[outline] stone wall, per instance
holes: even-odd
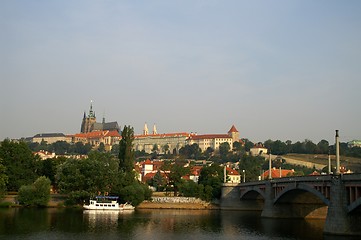
[[[152,202],[157,203],[192,203],[203,204],[207,204],[207,202],[201,200],[201,199],[193,197],[152,197]]]

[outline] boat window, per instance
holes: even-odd
[[[96,206],[99,206],[99,204],[96,204]]]

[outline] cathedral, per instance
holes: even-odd
[[[95,131],[116,131],[120,134],[120,128],[117,122],[105,122],[104,116],[101,123],[97,122],[96,121],[95,111],[93,111],[92,102],[91,103],[89,112],[88,116],[84,111],[84,114],[81,125],[81,129],[80,132],[83,133],[87,133]]]

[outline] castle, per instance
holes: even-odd
[[[82,120],[80,133],[87,133],[95,131],[116,131],[120,134],[120,128],[117,122],[110,122],[106,123],[104,116],[101,123],[96,122],[96,118],[95,113],[92,108],[92,101],[90,107],[90,108],[88,116],[87,117],[85,112],[84,110],[84,115]]]

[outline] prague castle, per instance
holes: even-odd
[[[179,149],[187,145],[191,145],[195,143],[199,146],[202,151],[205,151],[209,147],[215,150],[219,149],[220,144],[226,142],[232,147],[234,142],[239,141],[239,133],[235,126],[233,125],[227,134],[207,134],[199,135],[192,133],[183,132],[175,133],[170,133],[158,134],[155,125],[154,125],[152,133],[149,133],[148,128],[146,123],[143,130],[143,134],[134,136],[134,143],[133,141],[134,149],[137,150],[142,151],[143,149],[146,153],[150,153],[157,148],[159,152],[164,153],[168,151],[175,153],[179,152]]]
[[[96,118],[95,113],[92,108],[92,104],[91,102],[89,113],[87,117],[85,111],[84,114],[81,126],[81,133],[87,133],[95,131],[117,131],[119,134],[120,132],[120,128],[117,122],[109,122],[107,123],[106,124],[104,116],[101,123],[96,122]]]

